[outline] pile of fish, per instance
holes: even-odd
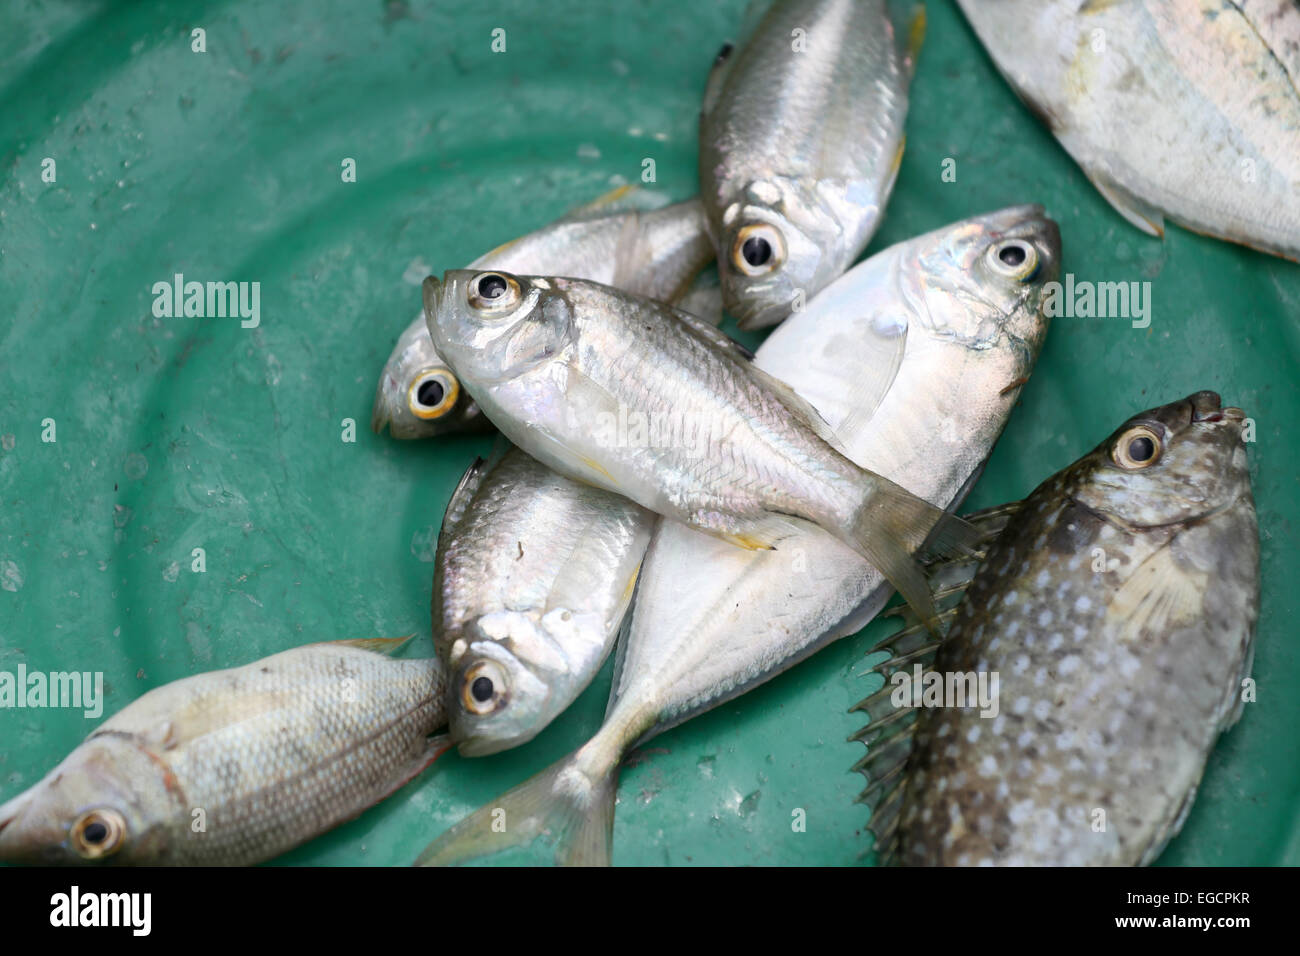
[[[889,247],[854,266],[878,226],[900,167],[909,86],[924,29],[923,14],[871,0],[779,0],[761,7],[713,65],[700,115],[699,197],[671,204],[626,187],[423,285],[423,310],[401,335],[377,385],[372,427],[403,440],[498,429],[497,452],[470,465],[445,511],[431,594],[435,660],[394,660],[384,639],[311,645],[155,689],[106,722],[39,784],[0,806],[0,859],[34,862],[253,864],[309,839],[388,796],[452,745],[471,758],[526,744],[567,709],[616,649],[614,684],[604,724],[584,746],[437,836],[417,862],[444,865],[548,839],[560,863],[609,863],[618,765],[634,746],[759,684],[873,620],[897,590],[903,627],[879,643],[887,684],[861,702],[870,825],[881,858],[915,864],[1134,864],[1152,861],[1185,818],[1215,739],[1240,716],[1258,612],[1259,553],[1240,411],[1206,391],[1142,413],[1019,503],[956,518],[1032,372],[1049,328],[1043,304],[1061,269],[1059,227],[1035,204],[989,211]],[[1156,232],[1166,215],[1193,228],[1294,258],[1300,254],[1300,8],[1285,4],[961,1],[973,26],[1006,77],[1127,219]],[[747,329],[777,326],[755,354],[718,331],[723,309]],[[927,693],[995,679],[994,701],[977,694],[929,707]],[[1210,77],[1187,65],[1209,55],[1226,68]]]

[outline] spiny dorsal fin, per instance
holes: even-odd
[[[625,213],[633,220],[637,218],[634,214],[662,208],[670,204],[671,200],[665,193],[642,188],[637,182],[617,186],[593,200],[577,207],[564,215],[556,224],[583,222]]]
[[[445,513],[440,532],[439,539],[441,541],[453,532],[463,519],[474,496],[481,484],[488,470],[486,460],[477,456],[462,477],[453,492]]]
[[[903,604],[885,613],[902,619],[904,626],[882,637],[867,650],[868,655],[885,652],[888,657],[867,671],[884,675],[885,683],[849,710],[866,714],[867,724],[848,739],[863,743],[869,752],[851,768],[863,774],[868,784],[856,799],[872,810],[867,829],[873,834],[875,851],[881,864],[891,863],[897,854],[897,829],[918,713],[916,707],[895,705],[894,674],[920,664],[922,676],[929,671],[943,640],[932,635],[912,608]],[[1020,508],[1019,501],[969,514],[965,517],[977,533],[977,556],[957,559],[935,558],[928,567],[928,576],[939,618],[946,633],[988,548]]]
[[[334,645],[349,646],[386,655],[393,655],[413,639],[415,634],[392,638],[371,638],[349,639],[323,643]]]

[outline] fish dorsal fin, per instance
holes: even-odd
[[[943,641],[930,633],[912,608],[904,604],[886,612],[886,616],[901,617],[904,626],[886,635],[867,650],[868,655],[884,652],[887,657],[867,671],[884,675],[884,685],[849,709],[867,714],[868,724],[848,739],[865,743],[869,752],[851,768],[863,774],[868,783],[857,799],[872,809],[868,827],[875,839],[874,847],[882,863],[891,863],[897,852],[897,826],[902,805],[907,764],[911,756],[917,716],[916,708],[895,706],[893,674],[921,665],[923,675],[928,672]],[[1022,506],[1019,501],[964,516],[977,532],[976,556],[957,559],[936,559],[929,562],[928,575],[940,621],[950,625],[987,550]]]
[[[615,243],[614,266],[610,285],[620,288],[628,287],[642,270],[645,262],[650,258],[650,250],[642,228],[641,217],[634,212],[624,218]]]
[[[720,348],[725,352],[749,362],[754,361],[755,353],[739,342],[731,338],[715,326],[695,315],[678,308],[671,309],[676,319],[693,330],[710,343]]]
[[[618,186],[612,189],[593,200],[571,210],[558,220],[556,224],[585,222],[624,213],[646,212],[664,207],[670,204],[670,197],[659,191],[644,189],[637,182]]]
[[[411,634],[406,636],[391,638],[369,638],[347,639],[323,643],[333,646],[348,646],[390,656],[396,653],[416,636]]]
[[[701,107],[701,117],[709,115],[717,105],[727,77],[733,68],[741,51],[758,31],[764,18],[774,5],[774,0],[751,0],[742,16],[740,26],[734,38],[723,44],[713,62],[707,81]]]
[[[1112,617],[1123,622],[1119,636],[1122,641],[1137,642],[1146,633],[1158,633],[1186,625],[1200,618],[1204,612],[1204,597],[1209,581],[1207,572],[1180,565],[1171,548],[1171,542],[1166,542],[1140,564],[1128,577],[1110,601],[1109,612]]]
[[[874,838],[874,848],[883,864],[891,863],[896,853],[896,831],[906,783],[906,768],[912,752],[917,712],[912,706],[895,706],[893,673],[921,664],[923,674],[929,669],[942,643],[917,622],[891,633],[868,650],[869,655],[884,651],[889,657],[870,669],[869,673],[881,673],[885,679],[883,686],[849,709],[866,713],[868,724],[848,739],[864,743],[869,752],[851,768],[864,775],[868,784],[855,800],[867,805],[871,811],[868,827]],[[949,621],[955,614],[955,604],[961,596],[939,592],[935,596],[940,621]]]
[[[465,472],[453,492],[445,513],[439,536],[440,541],[451,535],[463,520],[471,501],[481,484],[488,470],[487,463],[484,458],[478,456]]]
[[[715,107],[718,101],[727,76],[734,65],[736,58],[736,52],[735,45],[729,42],[723,45],[715,57],[708,76],[701,107],[701,117],[707,117]]]

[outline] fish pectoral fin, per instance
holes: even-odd
[[[418,776],[454,745],[449,734],[444,733],[431,736],[427,738],[422,749],[413,756],[387,783],[383,790],[372,803],[358,811],[358,815],[366,809],[386,799]]]
[[[1120,639],[1129,642],[1139,641],[1145,633],[1159,633],[1188,624],[1200,618],[1204,612],[1204,595],[1209,582],[1208,573],[1199,570],[1180,566],[1170,547],[1167,543],[1147,558],[1130,575],[1110,601],[1108,613],[1120,623]]]
[[[412,640],[417,635],[411,634],[402,637],[386,638],[370,638],[348,639],[322,643],[333,645],[349,646],[385,655],[393,655]]]
[[[802,519],[779,513],[770,513],[748,523],[741,530],[731,526],[729,519],[721,518],[716,521],[711,513],[696,513],[689,523],[698,529],[714,535],[740,548],[751,551],[776,551],[780,542],[795,534]]]
[[[877,322],[871,322],[871,334],[862,337],[861,343],[855,343],[855,349],[860,348],[862,357],[860,374],[856,376],[848,402],[849,414],[832,428],[835,434],[852,435],[869,422],[891,389],[903,361],[907,339],[907,325],[900,334],[884,335],[877,332]]]
[[[1108,176],[1102,173],[1085,170],[1090,180],[1107,201],[1130,223],[1147,234],[1162,238],[1164,234],[1164,221],[1163,214],[1158,208],[1136,196]]]
[[[745,550],[753,551],[768,550],[776,550],[775,543],[764,539],[756,535],[740,533],[720,533],[719,537],[732,544]]]

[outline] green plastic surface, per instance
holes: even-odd
[[[375,380],[397,335],[419,308],[419,290],[402,276],[417,258],[439,274],[626,181],[639,181],[645,157],[656,160],[657,188],[678,199],[695,190],[696,118],[706,74],[718,47],[737,32],[745,2],[321,2],[121,3],[11,0],[0,11],[0,670],[103,670],[109,714],[159,684],[317,640],[420,633],[409,654],[428,655],[432,544],[447,499],[468,462],[491,447],[486,437],[405,444],[367,430]],[[952,4],[931,0],[898,186],[871,251],[969,215],[1021,202],[1041,201],[1062,226],[1065,270],[1092,281],[1151,281],[1151,327],[1116,319],[1059,319],[969,508],[1018,497],[1090,448],[1132,412],[1211,387],[1258,423],[1251,451],[1263,557],[1263,601],[1255,669],[1259,697],[1214,752],[1188,824],[1161,860],[1181,864],[1300,863],[1296,550],[1300,266],[1173,228],[1163,241],[1142,235],[1113,212],[1044,128],[1016,101]],[[887,626],[878,623],[743,697],[649,742],[622,771],[613,856],[616,864],[853,864],[868,844],[852,733],[863,721],[846,710],[869,690],[863,649]],[[601,721],[610,668],[537,740],[517,751],[472,761],[450,754],[384,804],[278,861],[299,864],[402,864],[463,815],[583,742]],[[95,725],[75,710],[0,710],[0,799],[36,782]],[[261,326],[246,330],[237,318],[154,318],[152,286],[181,272],[189,279],[261,282]],[[190,571],[193,548],[206,548],[206,573]],[[206,29],[206,54],[190,51],[194,27]],[[57,183],[42,182],[43,158],[57,160]],[[341,181],[343,158],[356,159],[357,182]],[[506,53],[490,51],[496,27],[506,30]],[[941,180],[944,158],[956,160],[956,182]],[[45,418],[55,419],[57,442],[41,441]],[[356,420],[356,442],[340,440],[346,418]],[[806,833],[791,828],[794,809],[806,810]],[[508,860],[549,860],[546,847]]]

